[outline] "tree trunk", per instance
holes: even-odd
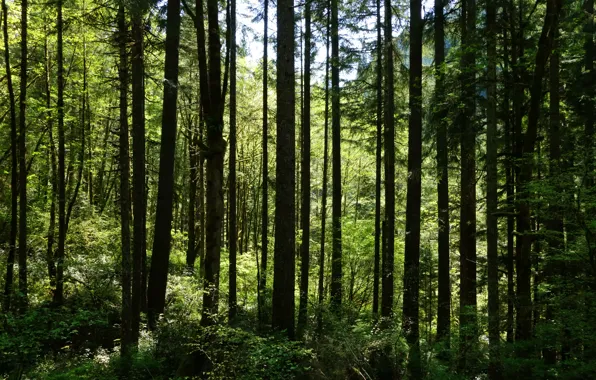
[[[263,190],[262,199],[261,242],[261,258],[258,285],[259,321],[261,325],[265,325],[268,321],[265,310],[265,299],[267,283],[268,251],[268,199],[269,195],[268,190],[268,102],[268,0],[264,0],[264,24],[263,55],[263,85],[262,134],[262,188]]]
[[[131,59],[132,71],[132,149],[133,173],[132,177],[133,195],[133,224],[132,287],[132,339],[134,343],[138,343],[140,323],[140,314],[146,301],[146,289],[145,285],[146,271],[146,222],[145,171],[145,103],[144,68],[144,53],[143,16],[145,11],[145,7],[133,7],[131,14],[132,22],[132,55]]]
[[[11,222],[9,242],[9,250],[7,258],[7,262],[5,284],[3,310],[6,314],[10,311],[13,291],[14,277],[14,264],[16,252],[16,243],[18,227],[18,160],[17,156],[18,148],[16,117],[16,104],[11,71],[8,29],[8,13],[6,0],[2,0],[3,22],[4,55],[9,102],[10,121],[11,157]]]
[[[325,250],[325,244],[327,209],[328,175],[328,159],[329,155],[328,151],[329,119],[329,90],[330,48],[330,37],[331,33],[330,22],[330,12],[327,12],[326,33],[326,50],[325,73],[325,91],[324,126],[324,136],[323,171],[322,186],[321,221],[320,259],[319,264],[318,293],[318,300],[317,327],[317,332],[321,335],[323,327],[323,305],[325,289],[324,286]]]
[[[277,22],[278,40],[277,55],[277,150],[275,216],[274,282],[273,286],[272,323],[274,329],[285,330],[290,339],[294,339],[294,310],[295,306],[294,293],[295,269],[295,133],[295,93],[294,52],[295,48],[294,33],[294,9],[292,0],[279,0]]]
[[[64,301],[64,263],[66,232],[66,194],[65,171],[65,142],[64,119],[64,71],[63,48],[63,28],[62,5],[62,0],[58,0],[57,5],[57,103],[58,133],[58,196],[59,200],[58,235],[58,245],[56,255],[56,288],[53,299],[54,304],[58,306],[62,305]]]
[[[538,121],[542,99],[542,80],[546,71],[546,66],[551,51],[554,38],[553,27],[556,23],[561,8],[562,0],[548,0],[547,9],[536,55],[536,61],[530,92],[530,106],[527,131],[523,139],[523,148],[522,152],[524,156],[521,169],[519,183],[522,194],[518,206],[518,232],[521,237],[521,248],[519,252],[520,256],[517,261],[517,292],[518,308],[516,326],[517,324],[517,337],[521,342],[532,339],[532,317],[531,280],[531,247],[533,238],[531,232],[530,208],[528,186],[532,178],[534,149],[537,136]],[[518,352],[518,357],[527,357],[530,353],[526,347],[521,347]],[[527,368],[522,370],[523,374],[527,376],[531,369]]]
[[[500,337],[499,295],[498,250],[498,226],[496,213],[498,205],[498,198],[497,137],[497,84],[496,69],[497,53],[496,46],[497,42],[496,3],[488,1],[486,7],[487,39],[487,55],[488,59],[487,74],[487,137],[486,144],[487,156],[486,160],[487,170],[487,209],[486,213],[487,233],[488,296],[489,342],[490,359],[489,366],[489,376],[490,380],[496,380],[501,378],[499,351]]]
[[[375,249],[373,279],[373,300],[372,311],[374,320],[378,317],[379,299],[380,256],[381,236],[381,185],[382,179],[381,175],[382,165],[382,153],[383,101],[382,94],[383,88],[382,45],[383,47],[382,34],[381,0],[376,0],[377,32],[377,38],[376,51],[377,55],[376,76],[376,163],[375,186]]]
[[[408,152],[408,170],[407,193],[404,272],[403,319],[402,328],[409,346],[409,357],[407,370],[411,378],[422,378],[422,373],[419,340],[419,298],[420,280],[419,276],[420,254],[421,185],[422,145],[422,43],[423,23],[421,17],[421,0],[410,0],[410,40],[409,105],[410,112],[409,125]]]
[[[171,240],[172,213],[174,190],[174,169],[176,142],[177,114],[178,72],[180,32],[180,0],[168,0],[167,9],[164,80],[161,144],[160,151],[159,178],[157,198],[157,204],[151,265],[147,292],[148,300],[148,322],[151,329],[155,329],[158,316],[164,312]]]
[[[462,6],[462,45],[465,49],[462,55],[461,63],[462,71],[461,78],[463,111],[460,115],[461,137],[461,183],[460,238],[460,369],[472,368],[471,360],[475,349],[477,337],[476,314],[477,301],[476,296],[476,164],[475,141],[476,137],[475,128],[475,77],[476,13],[476,0],[465,0]]]
[[[118,14],[119,75],[119,89],[120,93],[119,106],[120,113],[119,118],[119,158],[120,180],[120,211],[121,233],[121,275],[122,297],[121,322],[121,357],[127,357],[130,351],[131,339],[132,308],[131,301],[131,263],[130,240],[130,191],[129,180],[130,176],[129,159],[129,138],[127,97],[128,93],[128,66],[127,47],[128,31],[126,25],[124,5],[120,4]]]
[[[394,73],[392,27],[392,12],[390,0],[385,0],[385,58],[386,62],[385,67],[385,112],[384,116],[385,120],[385,192],[385,214],[386,234],[384,238],[386,242],[385,246],[382,267],[382,285],[381,316],[386,319],[391,319],[394,297],[394,283],[393,279],[394,269],[394,242],[395,220],[395,147],[394,106]]]
[[[560,56],[558,50],[558,23],[554,27],[553,51],[550,60],[549,85],[550,89],[549,102],[550,119],[549,126],[549,175],[555,190],[554,194],[561,194],[558,184],[560,180],[561,150],[560,121],[560,81],[559,76]],[[547,262],[545,270],[545,279],[549,284],[555,277],[556,271],[555,267],[556,263],[554,256],[558,255],[563,247],[564,239],[564,226],[560,207],[558,204],[559,200],[555,197],[549,206],[549,218],[546,223],[549,238],[547,240],[549,248],[547,255]],[[555,340],[546,342],[547,346],[541,351],[546,365],[555,365],[557,360],[556,339]],[[553,300],[549,297],[546,301],[545,318],[549,324],[554,319]],[[552,292],[553,295],[557,293]]]
[[[237,313],[236,257],[237,251],[237,205],[236,162],[236,146],[237,142],[236,129],[236,28],[236,0],[230,0],[230,6],[230,53],[230,116],[229,114],[230,132],[229,185],[229,215],[230,231],[228,236],[229,242],[229,296],[228,303],[229,312],[228,316],[229,324],[233,321]],[[246,236],[246,232],[243,228],[243,236]]]
[[[445,100],[444,66],[445,62],[444,0],[435,0],[435,84],[435,98],[437,102],[435,106],[435,122],[437,126],[437,161],[438,183],[437,187],[438,199],[438,283],[437,337],[437,341],[442,342],[444,346],[444,353],[447,353],[450,347],[451,301],[450,270],[450,243],[449,200],[448,160],[447,125],[446,121],[447,111]]]
[[[331,307],[339,316],[342,300],[342,252],[341,221],[342,211],[341,202],[342,198],[341,179],[341,141],[340,108],[339,67],[339,38],[338,31],[339,27],[338,10],[338,0],[331,0],[331,84],[332,131],[332,215],[333,237],[331,295]]]
[[[19,275],[19,310],[22,314],[27,309],[28,303],[27,266],[27,174],[26,151],[26,99],[28,74],[27,76],[28,56],[27,44],[28,42],[28,22],[27,18],[28,0],[22,0],[21,5],[21,58],[19,108],[19,138],[18,145],[19,167],[19,180],[18,184],[19,194],[19,248],[18,253]]]
[[[301,222],[302,236],[301,253],[300,306],[299,304],[298,326],[299,335],[302,335],[307,322],[308,295],[309,283],[310,261],[310,215],[311,201],[310,197],[311,187],[310,178],[311,162],[310,158],[311,154],[311,133],[310,129],[311,117],[310,118],[311,106],[310,102],[311,94],[311,89],[310,85],[311,79],[311,4],[307,2],[305,5],[304,18],[305,16],[305,27],[304,44],[305,48],[304,59],[304,93],[303,95],[304,103],[302,123],[302,141],[301,186],[302,193]]]

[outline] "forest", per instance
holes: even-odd
[[[596,379],[596,94],[594,0],[1,0],[0,145],[0,379],[73,379]]]

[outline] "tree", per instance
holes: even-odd
[[[231,38],[230,47],[230,147],[229,170],[229,224],[230,232],[228,237],[229,241],[229,315],[229,322],[232,322],[237,313],[236,276],[237,226],[237,215],[236,204],[237,198],[236,189],[237,189],[236,178],[236,94],[236,0],[230,0],[230,40]]]
[[[144,72],[144,52],[143,17],[145,13],[146,5],[143,0],[139,0],[133,4],[131,11],[131,30],[133,42],[131,52],[132,108],[132,134],[133,138],[132,147],[133,175],[132,179],[133,195],[133,239],[132,272],[132,342],[138,342],[141,309],[146,308],[146,210],[145,167],[146,163],[145,156],[145,95]]]
[[[130,191],[129,180],[130,176],[129,157],[129,144],[128,137],[129,133],[128,122],[128,59],[127,48],[128,32],[126,24],[124,5],[120,4],[118,10],[118,35],[119,57],[119,90],[120,94],[119,103],[119,158],[120,180],[120,212],[121,234],[121,249],[122,253],[121,266],[122,299],[121,348],[121,356],[126,357],[129,353],[132,335],[132,305],[131,286],[132,268],[130,246]]]
[[[331,305],[334,310],[339,313],[342,301],[342,255],[341,218],[342,214],[341,203],[342,198],[341,179],[341,136],[340,113],[339,63],[339,37],[338,0],[331,0],[331,93],[332,125],[332,215],[333,237],[331,295]]]
[[[21,52],[20,83],[19,106],[19,136],[18,145],[19,167],[19,179],[18,183],[19,193],[19,249],[18,253],[19,273],[19,310],[22,314],[27,308],[28,304],[27,265],[27,177],[26,144],[27,131],[26,122],[27,90],[27,85],[28,75],[27,71],[28,63],[28,19],[27,15],[28,7],[28,0],[22,0],[21,5]]]
[[[420,237],[422,143],[422,39],[423,25],[421,17],[421,0],[410,0],[410,60],[409,83],[409,106],[410,110],[408,148],[408,171],[405,250],[404,263],[404,290],[403,321],[402,326],[410,349],[408,365],[408,372],[412,378],[422,378],[420,357],[419,336],[419,291]]]
[[[330,22],[331,12],[327,12],[326,45],[325,76],[324,132],[323,168],[321,206],[321,230],[320,253],[319,269],[318,288],[318,302],[319,310],[317,314],[317,331],[321,334],[323,326],[323,315],[322,311],[325,291],[324,285],[325,267],[325,246],[327,207],[328,179],[328,160],[329,156],[328,152],[329,118],[329,80],[330,56],[329,52],[330,48],[331,24]],[[331,0],[327,1],[329,5]]]
[[[446,121],[447,111],[444,94],[445,88],[445,27],[444,0],[435,0],[434,8],[435,16],[435,33],[434,37],[435,59],[435,96],[437,103],[433,117],[437,127],[437,159],[438,181],[437,188],[438,200],[437,204],[438,210],[438,258],[439,262],[438,281],[437,340],[444,344],[447,351],[450,347],[451,303],[450,268],[450,247],[449,236],[450,232],[449,215],[449,188],[448,157],[447,128]]]
[[[174,164],[176,144],[177,112],[178,71],[180,32],[180,0],[168,0],[167,9],[166,32],[164,82],[161,145],[160,149],[159,178],[153,250],[148,287],[148,311],[149,327],[155,328],[158,315],[164,311],[171,239],[174,174]]]
[[[382,267],[382,286],[381,317],[389,319],[392,314],[394,291],[393,272],[394,274],[394,242],[395,220],[395,155],[394,86],[393,41],[392,36],[392,9],[390,0],[385,0],[385,76],[385,95],[384,112],[385,129],[384,133],[385,153],[385,203],[384,252]]]
[[[311,23],[311,4],[307,2],[304,9],[305,24],[304,43],[305,47],[304,60],[304,92],[303,97],[304,101],[302,125],[302,151],[301,174],[301,188],[302,192],[301,221],[302,238],[301,247],[301,268],[300,291],[300,300],[298,320],[298,331],[301,336],[306,325],[307,317],[310,261],[310,231],[311,187],[310,178],[311,162],[310,158],[311,152],[311,133],[310,129],[311,119]]]
[[[382,60],[383,56],[382,52],[383,48],[382,33],[381,6],[381,0],[376,0],[377,30],[377,36],[376,51],[377,55],[376,74],[376,101],[377,105],[376,114],[376,166],[375,189],[375,250],[373,280],[373,303],[372,310],[374,318],[378,317],[379,299],[379,286],[381,239],[381,189],[382,153],[383,101],[382,97],[383,87],[383,73]]]
[[[261,240],[261,259],[259,277],[258,281],[259,313],[260,322],[263,326],[266,322],[264,307],[265,303],[264,299],[267,283],[268,251],[268,218],[269,214],[268,205],[268,183],[269,179],[268,168],[268,76],[268,0],[264,0],[264,14],[263,19],[264,23],[263,52],[263,77],[262,92],[263,96],[262,115],[262,150],[263,154],[262,163],[262,201]]]
[[[294,34],[294,12],[292,0],[278,0],[277,26],[278,36],[277,59],[277,140],[276,155],[277,159],[276,174],[275,225],[274,272],[272,315],[272,322],[273,328],[281,331],[285,330],[291,340],[295,335],[294,314],[295,303],[294,296],[295,262],[294,252],[295,246],[295,130],[295,94],[294,51],[295,47]]]
[[[9,250],[7,258],[6,274],[3,305],[3,311],[6,313],[10,312],[13,289],[14,265],[16,250],[16,243],[18,227],[18,169],[17,152],[18,148],[16,118],[16,107],[14,90],[13,86],[10,59],[8,28],[8,12],[6,0],[2,0],[3,24],[4,54],[7,84],[10,117],[11,163],[11,219],[9,243]]]
[[[65,81],[64,76],[63,39],[63,4],[62,0],[57,0],[57,103],[58,133],[58,197],[59,201],[58,236],[58,245],[56,255],[56,288],[54,293],[53,302],[58,306],[62,305],[64,301],[64,263],[66,232],[66,189],[65,166],[65,141],[64,118],[64,85]]]
[[[489,375],[490,379],[500,379],[499,349],[500,337],[499,294],[498,283],[499,279],[498,266],[498,228],[496,212],[498,204],[497,153],[497,104],[496,61],[497,57],[496,44],[497,33],[496,16],[496,3],[487,1],[486,10],[487,40],[487,55],[488,59],[487,76],[487,140],[486,144],[487,156],[486,160],[487,170],[487,210],[486,214],[487,234],[487,263],[488,269],[489,305],[488,309],[489,317],[489,336],[490,354]]]

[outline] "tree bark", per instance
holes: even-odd
[[[301,248],[301,265],[300,296],[298,322],[298,327],[299,335],[302,335],[307,323],[308,296],[310,264],[310,216],[311,200],[310,196],[311,192],[310,174],[311,164],[311,133],[310,129],[311,117],[311,86],[310,88],[311,77],[311,3],[307,2],[304,9],[305,25],[304,44],[305,48],[304,59],[304,89],[303,98],[304,102],[302,122],[302,141],[301,186],[302,193],[301,222],[302,237]]]
[[[120,94],[119,103],[119,158],[120,180],[120,203],[121,243],[121,282],[122,290],[121,329],[121,357],[129,357],[131,342],[132,303],[131,292],[131,263],[130,240],[130,191],[129,180],[130,176],[129,157],[129,138],[127,97],[128,93],[128,63],[127,48],[128,32],[126,24],[124,5],[120,4],[118,12],[118,35],[119,57],[119,90]]]
[[[476,310],[477,306],[476,291],[476,189],[475,114],[476,78],[475,74],[476,22],[476,0],[465,0],[462,4],[462,46],[465,50],[462,55],[461,62],[462,71],[461,78],[463,111],[460,115],[461,163],[460,253],[460,366],[461,370],[469,368],[474,364],[470,362],[477,342]]]
[[[144,74],[144,52],[143,17],[145,10],[145,6],[137,6],[132,9],[131,15],[132,23],[132,55],[131,59],[132,71],[132,150],[133,172],[132,176],[133,198],[133,243],[132,266],[132,339],[134,343],[138,343],[140,323],[140,313],[146,303],[146,253],[146,213],[147,203],[145,195],[145,164],[145,97]]]
[[[11,151],[11,221],[9,243],[9,250],[7,258],[6,276],[5,281],[3,310],[6,314],[10,311],[13,292],[14,276],[14,264],[16,252],[16,243],[18,227],[18,160],[17,156],[18,148],[16,114],[16,104],[11,71],[9,43],[8,28],[8,12],[6,0],[2,0],[3,24],[4,55],[8,94],[9,94],[10,129]]]
[[[269,216],[268,212],[269,204],[268,199],[269,195],[268,188],[268,172],[268,164],[268,64],[268,0],[264,0],[264,14],[263,65],[263,82],[262,89],[263,93],[262,126],[262,186],[263,192],[262,197],[261,240],[261,257],[259,277],[258,281],[259,311],[259,320],[261,325],[265,325],[268,320],[265,310],[265,299],[267,284],[268,252],[268,232]]]
[[[27,43],[28,45],[28,19],[27,15],[28,7],[28,0],[22,0],[21,5],[21,52],[20,83],[19,106],[19,139],[18,143],[19,169],[19,181],[18,185],[19,193],[19,244],[18,253],[19,275],[19,312],[24,313],[28,306],[27,261],[27,174],[26,151],[26,113],[28,56]]]
[[[285,330],[290,339],[294,339],[294,310],[295,306],[294,293],[295,269],[295,132],[295,93],[294,52],[295,48],[294,31],[294,5],[292,0],[279,0],[277,23],[278,38],[277,53],[277,144],[276,155],[277,159],[276,176],[274,270],[272,322],[273,328],[281,331]]]
[[[445,52],[445,36],[444,25],[445,21],[444,8],[444,0],[435,0],[435,84],[435,94],[436,102],[434,115],[437,128],[437,160],[438,182],[437,188],[438,198],[438,279],[437,340],[444,344],[444,353],[447,353],[450,347],[451,299],[450,270],[450,238],[449,209],[449,191],[447,125],[445,118],[447,117],[447,110],[445,102],[445,82],[444,78]]]
[[[230,229],[228,237],[229,241],[229,280],[228,319],[230,324],[237,315],[237,299],[236,280],[237,272],[236,265],[237,243],[237,205],[236,162],[236,147],[237,143],[236,130],[236,29],[236,0],[230,0],[230,6],[230,58],[230,116],[229,114],[230,130],[229,186],[229,223]],[[243,229],[243,235],[247,238],[245,229]],[[246,219],[246,214],[243,218]]]
[[[53,299],[54,304],[58,306],[62,305],[64,301],[64,263],[66,232],[66,194],[65,171],[65,142],[64,119],[64,71],[63,48],[63,31],[62,0],[57,0],[57,103],[58,133],[58,196],[59,200],[58,225],[58,245],[56,255],[56,288]]]
[[[180,33],[180,0],[168,0],[167,11],[165,51],[164,85],[159,173],[155,227],[152,255],[147,294],[148,298],[148,322],[151,329],[155,329],[158,316],[164,312],[168,272],[171,241],[172,213],[174,190],[174,168],[176,144],[177,116],[178,70]]]
[[[420,230],[421,208],[421,176],[422,154],[422,43],[423,23],[421,17],[421,0],[410,0],[410,40],[409,105],[410,112],[409,125],[408,152],[408,169],[405,242],[404,272],[403,319],[402,328],[409,346],[409,356],[407,371],[411,378],[422,378],[422,373],[419,340],[419,301],[420,279],[419,269],[420,263]]]
[[[377,32],[377,39],[376,52],[377,56],[376,73],[376,161],[375,188],[375,250],[373,276],[373,300],[372,311],[374,320],[378,317],[379,303],[379,289],[381,254],[381,208],[382,156],[383,100],[382,96],[383,86],[383,69],[382,62],[383,56],[382,52],[383,48],[382,31],[381,6],[381,0],[376,0]]]
[[[488,64],[487,69],[487,135],[486,145],[487,185],[487,208],[486,212],[487,234],[488,295],[489,351],[490,355],[489,368],[489,378],[493,380],[502,379],[501,373],[499,352],[500,336],[499,293],[498,285],[499,281],[498,254],[498,226],[496,213],[498,205],[498,198],[497,137],[497,79],[496,75],[497,47],[497,26],[496,22],[497,10],[495,3],[489,1],[486,5],[487,47]]]
[[[338,0],[331,0],[331,96],[332,118],[332,211],[333,243],[331,277],[331,309],[339,315],[342,301],[342,235],[341,223],[342,210],[341,199],[342,201],[341,161],[340,93],[339,82],[339,38],[338,31],[339,27],[338,10]]]
[[[393,279],[394,269],[395,200],[395,154],[394,91],[394,73],[392,27],[392,9],[390,0],[385,0],[385,58],[386,62],[385,67],[385,104],[384,113],[385,129],[384,133],[385,155],[385,220],[386,228],[384,253],[382,265],[382,285],[381,316],[386,319],[390,319],[393,311],[394,293],[394,283]]]

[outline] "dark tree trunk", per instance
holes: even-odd
[[[10,125],[11,155],[11,222],[9,242],[9,250],[7,258],[7,262],[5,284],[3,310],[6,314],[10,311],[13,291],[14,275],[14,264],[16,252],[16,243],[18,227],[18,160],[17,156],[18,148],[16,117],[16,104],[11,72],[9,42],[8,38],[8,13],[6,0],[2,0],[3,24],[4,54],[7,84],[9,99]]]
[[[392,12],[390,0],[385,0],[385,58],[386,62],[385,67],[385,104],[384,113],[385,129],[384,133],[385,155],[385,215],[386,233],[384,237],[386,243],[383,250],[382,277],[381,316],[386,319],[391,319],[394,295],[394,283],[393,279],[394,269],[394,242],[395,220],[395,143],[394,110],[394,73],[392,27]]]
[[[329,155],[328,151],[329,121],[329,86],[330,52],[330,37],[331,33],[330,20],[330,12],[327,12],[326,33],[326,50],[325,73],[325,91],[324,126],[324,142],[323,165],[322,192],[321,215],[321,229],[320,252],[319,268],[318,289],[318,299],[317,330],[320,335],[322,333],[323,325],[323,305],[325,293],[324,282],[325,254],[325,243],[326,229],[327,207],[328,179],[328,159]]]
[[[65,171],[65,142],[64,119],[64,71],[63,48],[63,28],[62,5],[62,0],[57,0],[57,107],[58,129],[58,194],[59,204],[58,221],[58,245],[56,255],[56,289],[54,293],[53,301],[55,305],[62,305],[64,301],[64,262],[66,231],[66,194]]]
[[[55,289],[56,269],[54,254],[55,228],[56,220],[56,200],[58,192],[58,181],[57,177],[58,173],[56,153],[53,129],[53,120],[51,108],[50,69],[50,65],[47,39],[47,32],[44,38],[45,81],[46,101],[48,130],[49,134],[49,150],[51,169],[51,176],[50,180],[52,188],[50,210],[50,218],[48,230],[47,240],[46,259],[48,267],[48,274],[50,282],[50,289]]]
[[[435,96],[436,102],[434,114],[437,131],[437,165],[438,183],[437,187],[438,197],[438,298],[437,325],[437,341],[442,342],[445,349],[443,353],[447,353],[450,347],[451,301],[450,270],[450,245],[449,204],[448,159],[447,126],[445,119],[447,115],[447,110],[445,102],[444,66],[445,62],[444,0],[435,0],[435,77]]]
[[[121,329],[121,357],[127,357],[130,351],[131,339],[132,307],[131,302],[131,263],[130,240],[130,191],[129,180],[130,176],[129,157],[129,138],[127,97],[128,93],[128,64],[127,47],[128,31],[126,25],[124,5],[120,4],[118,14],[119,76],[119,90],[120,94],[119,103],[119,158],[120,180],[120,211],[121,233],[121,282],[122,290]]]
[[[423,23],[421,17],[421,0],[410,0],[410,40],[409,105],[410,112],[409,125],[408,152],[408,169],[405,244],[404,270],[403,320],[402,327],[409,346],[409,357],[407,370],[411,378],[422,378],[422,373],[419,340],[419,298],[420,231],[421,205],[421,176],[422,154],[422,43]]]
[[[22,0],[21,5],[21,56],[20,79],[19,112],[19,135],[18,148],[19,170],[19,180],[18,184],[19,194],[19,246],[18,253],[19,275],[19,310],[22,314],[26,309],[28,305],[27,264],[27,174],[26,151],[26,106],[28,54],[27,46],[28,40],[28,22],[27,18],[28,0]]]
[[[259,320],[261,325],[267,324],[268,320],[265,310],[265,301],[267,282],[268,254],[268,210],[269,206],[268,199],[269,195],[268,188],[268,163],[269,159],[268,154],[268,0],[264,0],[264,25],[263,56],[263,85],[262,134],[262,188],[263,190],[262,199],[261,242],[261,258],[258,285],[258,292]]]
[[[333,237],[331,288],[331,307],[339,316],[342,300],[342,250],[341,223],[342,209],[341,201],[342,197],[341,180],[341,141],[340,108],[339,67],[339,38],[338,31],[339,27],[338,8],[338,0],[331,0],[331,96],[332,118],[332,217]]]
[[[585,109],[584,142],[584,156],[585,184],[590,194],[593,190],[594,184],[594,103],[594,85],[587,85],[585,98],[586,102],[583,108]],[[593,19],[594,13],[594,0],[585,0],[584,7],[587,20],[584,25],[584,33],[585,37],[584,46],[584,57],[585,83],[589,83],[593,84],[595,79],[594,70],[594,23]]]
[[[236,257],[237,251],[237,209],[236,158],[236,147],[237,143],[236,130],[236,0],[230,0],[230,47],[230,116],[229,114],[230,132],[229,185],[229,233],[228,237],[229,241],[229,290],[228,309],[229,307],[228,319],[231,324],[237,313]],[[243,229],[243,235],[248,239],[245,229]],[[246,213],[243,218],[246,219]]]
[[[277,143],[276,155],[277,159],[276,176],[275,226],[274,272],[272,321],[273,329],[284,330],[291,339],[294,337],[294,310],[295,306],[294,293],[295,269],[295,133],[295,94],[294,51],[295,47],[294,34],[294,9],[292,0],[278,0],[277,33],[278,31],[277,64]]]
[[[460,115],[461,139],[461,189],[460,230],[460,364],[460,369],[467,369],[474,364],[470,362],[475,349],[477,337],[476,314],[477,303],[476,294],[476,164],[475,141],[476,137],[475,128],[475,77],[476,13],[476,0],[465,0],[462,4],[462,45],[465,49],[461,61],[462,72],[461,77],[463,111]]]
[[[305,45],[304,62],[304,92],[303,96],[304,102],[302,122],[302,151],[301,174],[302,205],[301,210],[301,227],[302,231],[301,254],[300,304],[299,306],[298,325],[299,335],[302,335],[307,322],[308,294],[309,284],[310,258],[310,216],[311,200],[310,196],[311,144],[310,128],[311,118],[310,116],[311,108],[310,100],[311,96],[311,89],[310,85],[311,77],[311,3],[307,2],[304,9],[305,24],[304,47]]]
[[[376,161],[375,194],[375,249],[373,279],[373,299],[372,312],[375,319],[378,317],[379,303],[379,289],[381,253],[381,185],[382,179],[381,175],[382,165],[382,153],[383,101],[382,95],[383,87],[383,73],[382,60],[383,56],[382,51],[383,47],[382,32],[381,7],[381,0],[376,0],[377,32],[377,37],[376,52],[377,56],[376,75]]]
[[[159,173],[156,216],[151,265],[147,292],[148,302],[148,319],[150,328],[154,330],[159,314],[164,312],[170,252],[174,186],[174,169],[176,141],[179,45],[180,39],[180,0],[168,0],[167,11],[165,51],[164,85]]]
[[[131,59],[132,71],[132,149],[133,173],[132,177],[133,211],[133,243],[132,266],[132,339],[134,343],[138,343],[140,323],[140,313],[146,303],[146,289],[145,285],[146,271],[146,208],[145,185],[145,112],[144,63],[144,53],[143,16],[145,11],[144,7],[133,7],[131,14],[132,24],[132,55]]]
[[[548,0],[547,9],[536,55],[535,67],[530,92],[530,106],[527,131],[523,139],[523,151],[524,159],[521,167],[519,183],[522,194],[518,206],[518,232],[521,237],[521,248],[519,252],[520,256],[517,261],[517,294],[518,308],[516,326],[517,324],[517,338],[523,342],[532,339],[532,331],[531,266],[531,249],[532,241],[528,185],[532,179],[533,165],[532,159],[537,138],[538,121],[542,99],[542,81],[546,71],[546,66],[551,51],[554,38],[554,31],[553,26],[557,25],[558,16],[561,8],[562,0]],[[518,352],[518,356],[527,357],[530,353],[527,347],[521,347]],[[522,371],[532,371],[528,367]],[[522,373],[527,376],[527,372]]]
[[[549,109],[550,113],[549,132],[549,175],[555,190],[554,194],[560,194],[560,187],[556,185],[560,182],[561,148],[560,121],[560,80],[559,76],[560,56],[558,50],[558,23],[554,27],[553,51],[550,58],[549,87]],[[558,263],[554,260],[554,256],[558,255],[563,247],[564,239],[564,229],[563,220],[557,198],[553,198],[549,207],[549,218],[546,223],[549,238],[547,240],[549,248],[547,255],[547,262],[545,270],[545,281],[551,283],[555,276],[556,272],[555,267]],[[541,351],[546,365],[556,365],[557,357],[556,345],[552,342],[546,342],[547,346]],[[546,304],[545,319],[550,322],[554,320],[553,300],[547,297]]]
[[[214,0],[208,0],[207,7],[207,17],[209,28],[209,51],[208,58],[205,49],[205,32],[203,22],[196,22],[199,53],[199,62],[201,101],[207,127],[207,150],[205,154],[207,162],[207,180],[206,195],[207,199],[206,222],[206,246],[203,284],[205,291],[203,298],[202,324],[206,326],[214,324],[218,313],[220,260],[224,214],[223,195],[223,172],[225,148],[225,142],[223,138],[223,113],[224,91],[221,82],[221,47],[218,16],[218,2]],[[203,0],[196,0],[197,20],[204,20]]]
[[[496,3],[488,1],[486,7],[487,41],[487,55],[488,59],[487,74],[487,136],[486,145],[487,155],[486,159],[487,173],[487,208],[486,212],[487,234],[488,295],[489,341],[490,360],[489,365],[489,376],[490,380],[496,380],[501,378],[499,351],[500,338],[499,293],[498,284],[499,280],[498,265],[498,226],[496,213],[498,205],[498,198],[497,137],[497,86],[496,67],[497,53],[496,46],[497,42]]]

